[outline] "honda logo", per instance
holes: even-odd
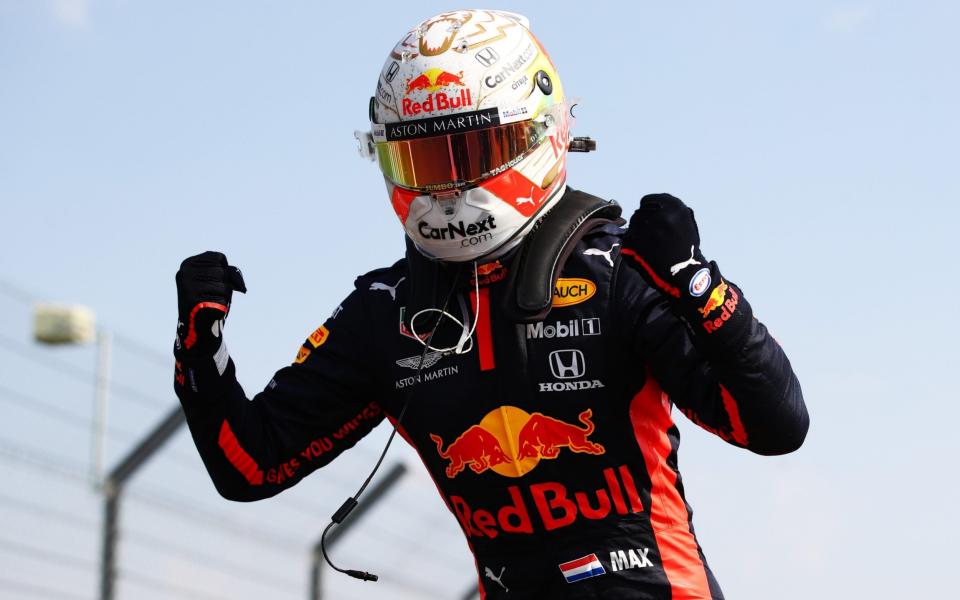
[[[559,379],[570,379],[582,377],[585,373],[585,361],[582,351],[575,349],[552,351],[549,356],[549,363],[553,376]]]
[[[388,83],[392,82],[396,76],[400,68],[398,62],[393,62],[390,66],[387,72],[384,77]]]
[[[489,67],[495,64],[499,59],[499,55],[493,48],[488,46],[483,49],[475,55],[477,60],[485,67]]]

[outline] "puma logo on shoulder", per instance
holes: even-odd
[[[400,286],[398,285],[406,279],[405,276],[399,279],[395,285],[391,286],[387,284],[380,282],[374,282],[370,285],[369,290],[372,291],[388,291],[391,297],[395,302],[396,298],[396,289]]]
[[[613,249],[620,245],[619,243],[614,243],[609,250],[605,251],[595,248],[589,248],[582,253],[587,256],[603,256],[612,268],[614,265],[611,255]]]

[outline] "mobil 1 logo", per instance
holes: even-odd
[[[541,322],[526,324],[526,339],[541,339],[564,338],[599,335],[601,331],[599,317],[563,320],[548,324]]]

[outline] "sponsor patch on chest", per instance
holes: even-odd
[[[451,375],[455,375],[459,373],[459,365],[451,365],[430,371],[426,371],[407,377],[395,380],[395,389],[403,389],[419,383],[432,381],[446,377]],[[415,358],[419,361],[419,356]]]
[[[526,324],[526,339],[549,339],[600,335],[601,329],[599,317],[562,320],[551,323],[539,322]]]

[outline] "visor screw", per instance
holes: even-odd
[[[550,76],[545,71],[541,70],[536,73],[535,77],[536,83],[538,87],[544,95],[551,95],[553,90],[552,82]]]

